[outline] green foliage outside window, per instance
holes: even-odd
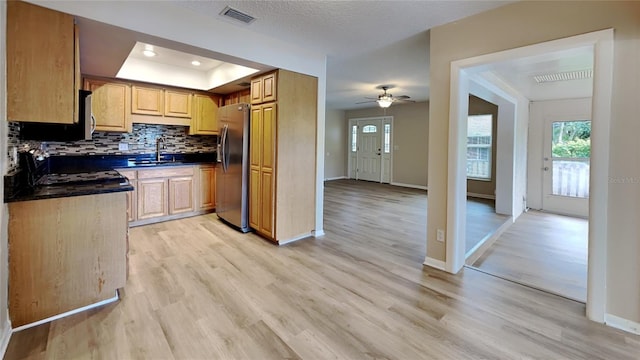
[[[591,146],[590,141],[591,125],[591,121],[562,121],[553,123],[552,154],[553,157],[573,158],[589,158]]]

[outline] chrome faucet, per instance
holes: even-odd
[[[164,141],[165,141],[162,137],[158,137],[156,140],[156,161],[160,162],[161,160],[161,149],[163,149],[165,148]],[[162,146],[161,144],[162,142]]]

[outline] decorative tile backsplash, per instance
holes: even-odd
[[[19,139],[19,122],[9,122],[8,131],[8,157],[9,171],[18,166],[13,160],[13,149],[34,148],[44,148],[51,155],[83,155],[106,154],[114,155],[121,154],[141,154],[154,153],[156,148],[156,139],[161,136],[164,140],[164,153],[186,153],[215,152],[217,136],[186,136],[185,127],[181,126],[140,124],[134,124],[132,133],[95,132],[92,139],[70,142],[51,142],[29,141]],[[119,150],[119,143],[124,143],[128,145],[128,150]]]

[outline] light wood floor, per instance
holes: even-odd
[[[514,359],[533,358],[556,359],[636,359],[640,353],[640,337],[588,321],[584,316],[584,305],[467,269],[456,276],[424,267],[424,216],[413,218],[412,213],[424,207],[424,201],[415,199],[411,190],[400,190],[383,194],[383,203],[372,200],[376,195],[365,186],[345,190],[341,182],[328,182],[326,186],[326,235],[318,239],[309,238],[279,248],[252,234],[241,234],[220,223],[214,214],[140,227],[131,230],[131,273],[121,302],[13,334],[6,358],[185,359],[276,359],[289,358],[320,359]]]
[[[504,215],[496,214],[495,209],[495,201],[491,200],[475,198],[468,198],[467,201],[466,213],[465,252],[469,252],[472,248],[485,238],[491,235],[507,221],[511,217]]]
[[[489,273],[580,301],[585,302],[587,293],[587,260],[588,238],[588,220],[534,211],[530,211],[520,216],[473,265],[478,268]]]

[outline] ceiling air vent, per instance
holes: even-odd
[[[220,15],[228,17],[246,24],[249,24],[256,20],[254,17],[227,6],[223,10],[220,14]]]
[[[533,76],[534,80],[538,83],[552,82],[563,81],[577,80],[582,79],[592,78],[593,74],[592,69],[585,69],[587,70],[582,70],[566,72],[546,74],[539,75]]]

